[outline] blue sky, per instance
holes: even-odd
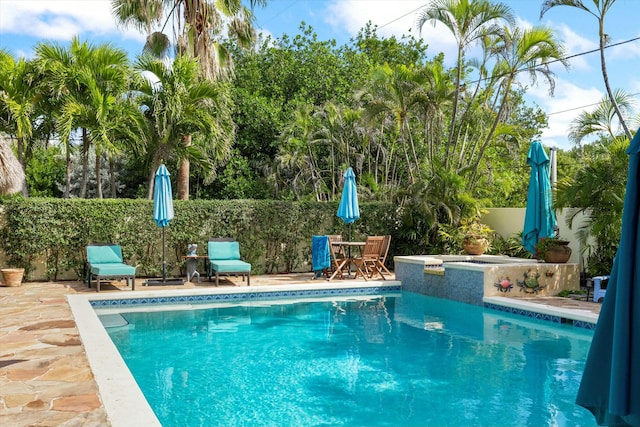
[[[454,40],[447,30],[427,23],[419,32],[415,25],[418,10],[428,1],[402,0],[269,0],[267,7],[256,10],[257,26],[260,30],[275,37],[297,34],[302,21],[313,27],[320,40],[334,39],[340,44],[346,43],[369,21],[378,26],[379,36],[410,34],[424,38],[431,56],[443,51],[450,66],[455,58]],[[31,57],[33,46],[40,41],[55,41],[65,46],[74,35],[94,43],[107,42],[135,53],[140,51],[144,42],[144,36],[132,30],[118,28],[110,14],[110,0],[0,0],[0,46],[17,56]],[[527,100],[540,106],[549,116],[549,128],[544,130],[541,140],[546,147],[571,148],[566,137],[570,123],[584,110],[591,110],[606,94],[600,68],[599,53],[592,53],[571,58],[569,71],[555,64],[556,82],[554,97],[550,96],[546,84],[540,79],[536,87],[526,80],[522,81],[529,86]],[[558,7],[547,12],[543,20],[538,19],[542,0],[502,0],[512,7],[521,26],[545,25],[553,28],[564,43],[568,55],[575,55],[598,48],[597,19],[589,14],[572,8]],[[640,40],[606,49],[606,59],[611,86],[635,95],[637,113],[640,109]],[[605,30],[609,35],[613,44],[640,37],[640,0],[617,0],[605,20]],[[591,6],[593,0],[582,0]]]

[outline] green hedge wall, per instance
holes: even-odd
[[[138,265],[138,275],[142,277],[157,277],[161,275],[162,259],[162,231],[153,220],[153,201],[137,199],[94,199],[10,198],[0,203],[0,247],[11,267],[24,267],[27,279],[34,270],[36,260],[45,260],[47,280],[56,280],[62,273],[73,272],[82,279],[86,257],[85,248],[88,243],[109,242],[121,245],[125,259],[130,263]],[[188,243],[198,243],[198,254],[205,255],[208,237],[232,237],[239,241],[243,258],[252,264],[253,274],[311,270],[311,236],[321,234],[341,234],[347,239],[348,228],[336,215],[337,203],[271,201],[258,200],[191,200],[174,202],[175,217],[165,231],[166,241],[166,256],[169,272],[183,266],[181,256],[186,254]],[[361,219],[352,224],[352,240],[364,239],[366,235],[396,234],[398,212],[395,206],[382,203],[365,203],[360,205]],[[388,260],[392,259],[394,237]]]

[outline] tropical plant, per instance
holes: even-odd
[[[634,99],[623,90],[618,89],[614,93],[614,103],[612,103],[609,97],[604,97],[593,111],[582,111],[571,123],[568,137],[571,142],[579,146],[586,137],[600,136],[610,140],[614,140],[619,138],[625,139],[625,135],[620,135],[613,120],[616,116],[615,104],[624,117],[631,121],[633,120],[631,115],[635,105]]]
[[[224,35],[244,48],[250,47],[255,39],[252,10],[256,5],[264,6],[267,0],[250,0],[250,8],[244,7],[242,0],[224,0],[218,1],[202,0],[112,0],[112,13],[119,22],[125,26],[131,26],[147,34],[147,40],[143,52],[159,58],[166,56],[173,42],[176,56],[185,55],[192,58],[199,58],[203,76],[208,79],[229,78],[233,72],[233,63],[229,50],[222,41]],[[174,36],[173,41],[164,31],[169,22],[171,22]]]
[[[97,179],[97,197],[102,198],[100,179],[100,158],[103,150],[112,156],[120,151],[114,142],[122,114],[127,109],[129,115],[135,114],[135,110],[125,97],[130,75],[129,64],[126,52],[114,48],[107,44],[96,46],[75,37],[67,49],[55,44],[41,43],[35,47],[36,57],[35,62],[42,82],[39,89],[45,98],[54,105],[56,130],[60,138],[64,143],[67,157],[67,171],[65,197],[69,197],[72,146],[71,135],[80,127],[82,136],[83,172],[81,184],[80,197],[85,197],[88,177],[88,158],[89,148],[93,145],[96,152],[95,175]]]
[[[611,89],[607,71],[604,51],[606,46],[610,40],[609,36],[605,32],[605,19],[606,15],[613,6],[616,0],[592,0],[593,6],[593,10],[584,4],[583,0],[545,0],[541,7],[540,17],[542,18],[546,12],[555,7],[562,6],[567,6],[585,11],[593,16],[597,19],[598,23],[599,46],[600,54],[601,70],[606,90],[610,101],[627,138],[631,141],[632,135],[622,111],[618,106],[616,97]]]
[[[23,58],[16,60],[5,50],[0,49],[0,131],[16,136],[17,143],[17,158],[24,171],[25,167],[25,139],[32,135],[32,122],[34,118],[36,95],[35,87],[33,80],[32,64]],[[26,185],[22,190],[24,196],[28,195]]]
[[[554,199],[554,207],[559,208],[567,208],[566,224],[569,228],[578,227],[577,231],[580,241],[583,254],[587,254],[589,258],[598,259],[599,263],[611,266],[620,238],[624,200],[628,167],[628,156],[626,152],[629,145],[629,141],[617,139],[607,144],[592,157],[584,155],[582,160],[583,164],[574,176],[570,176],[558,181]],[[584,215],[584,220],[578,224],[574,224],[579,213]],[[586,152],[596,151],[595,147]]]
[[[148,198],[151,199],[153,194],[153,180],[156,169],[163,162],[173,160],[178,162],[184,159],[197,163],[211,177],[215,172],[216,163],[225,160],[229,154],[234,135],[234,128],[231,116],[231,101],[227,84],[200,79],[197,61],[184,56],[178,57],[169,68],[164,62],[148,56],[141,56],[134,67],[140,72],[151,73],[149,78],[140,78],[137,88],[139,92],[137,100],[143,108],[145,120],[137,123],[140,138],[145,141],[149,171],[148,180]],[[178,179],[178,191],[181,199],[188,198],[188,184]]]
[[[460,125],[458,121],[458,106],[463,84],[462,79],[465,66],[465,52],[475,43],[493,36],[501,35],[503,28],[499,23],[505,21],[510,24],[514,24],[514,17],[511,8],[502,3],[493,4],[486,0],[432,0],[425,9],[421,10],[417,19],[417,25],[420,30],[426,22],[430,22],[434,25],[439,22],[445,25],[453,35],[457,44],[455,91],[445,152],[445,163],[449,158],[449,154],[454,144],[454,138],[458,135],[455,128]]]

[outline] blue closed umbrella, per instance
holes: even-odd
[[[163,265],[162,267],[163,281],[166,281],[165,237],[165,229],[173,218],[174,214],[171,183],[170,180],[170,174],[163,163],[158,168],[155,175],[154,190],[154,220],[158,226],[162,228],[162,253]]]
[[[577,396],[576,403],[590,410],[594,415],[599,425],[620,426],[640,426],[640,128],[636,133],[627,152],[630,156],[630,160],[622,220],[621,238],[614,261],[607,289],[585,366]]]
[[[342,219],[345,223],[349,225],[349,242],[351,239],[351,224],[355,221],[360,218],[356,183],[355,179],[355,175],[352,168],[348,167],[344,175],[345,179],[342,195],[337,212],[337,216]]]
[[[535,246],[540,239],[554,236],[556,220],[552,205],[552,194],[549,173],[550,161],[542,145],[539,141],[533,141],[530,147],[527,159],[527,163],[531,166],[530,180],[529,184],[527,202],[522,240],[522,244],[526,250],[535,255]]]

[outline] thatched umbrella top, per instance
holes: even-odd
[[[8,140],[0,136],[0,195],[11,194],[21,192],[25,181],[25,175],[22,166],[13,153]]]

